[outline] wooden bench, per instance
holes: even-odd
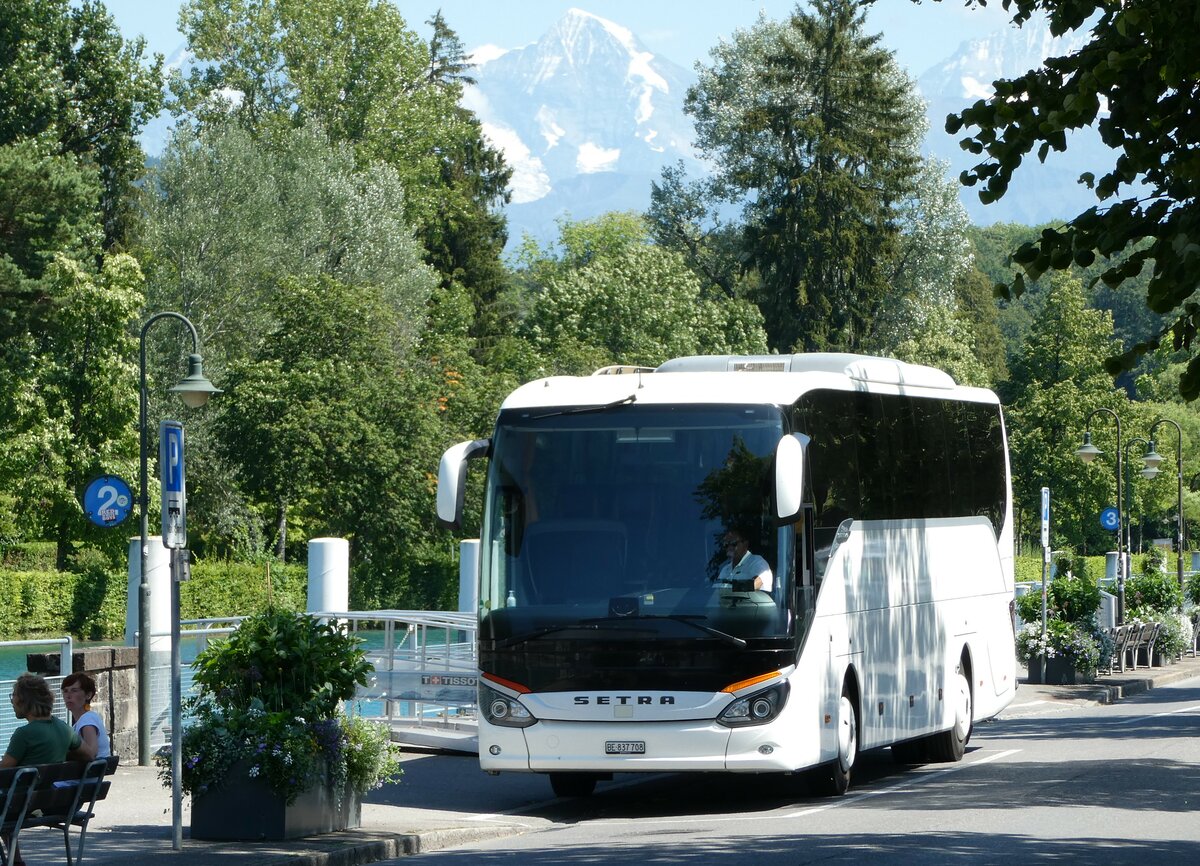
[[[94,814],[96,802],[106,797],[111,782],[106,777],[114,773],[120,758],[114,756],[86,762],[73,761],[0,770],[0,838],[0,865],[9,866],[11,854],[17,847],[19,834],[26,829],[40,827],[60,829],[63,833],[68,866],[82,861],[87,827]],[[80,828],[77,848],[73,854],[70,833],[72,825]]]
[[[1107,662],[1108,674],[1114,674],[1118,668],[1122,673],[1126,670],[1126,660],[1130,642],[1135,642],[1140,632],[1140,626],[1131,626],[1121,625],[1109,629],[1109,634],[1113,642],[1113,651]]]
[[[1153,655],[1154,645],[1161,627],[1159,623],[1143,623],[1136,635],[1132,635],[1127,646],[1131,667],[1136,670],[1144,651],[1144,667],[1153,667]],[[1138,629],[1134,625],[1132,629]]]

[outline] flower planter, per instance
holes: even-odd
[[[219,789],[192,798],[190,834],[192,839],[205,840],[276,841],[357,828],[361,818],[361,798],[348,784],[339,800],[327,785],[315,785],[300,793],[290,806],[261,779],[247,777],[247,765],[240,763],[231,768],[230,776]]]
[[[1029,678],[1030,682],[1058,685],[1070,685],[1094,681],[1094,675],[1078,672],[1071,661],[1063,656],[1044,657],[1034,656],[1029,659]]]

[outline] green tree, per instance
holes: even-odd
[[[95,169],[80,167],[76,156],[52,153],[50,147],[32,139],[27,139],[0,146],[0,352],[6,340],[41,331],[52,314],[52,296],[42,279],[49,264],[60,254],[79,259],[94,255],[99,251],[100,229],[97,211],[100,185]],[[8,363],[17,363],[19,358],[9,358]]]
[[[285,131],[265,141],[230,123],[211,123],[197,133],[185,129],[171,142],[153,176],[158,194],[150,199],[139,248],[147,268],[148,300],[153,309],[176,309],[189,316],[201,331],[216,370],[226,359],[249,356],[276,322],[272,310],[282,277],[327,275],[349,284],[376,284],[398,316],[396,338],[404,347],[413,345],[423,326],[423,314],[434,281],[404,216],[404,193],[398,173],[386,165],[359,166],[349,145],[331,142],[316,124]]]
[[[1065,151],[1067,130],[1094,126],[1114,155],[1114,163],[1083,174],[1080,180],[1095,192],[1098,204],[1018,248],[1013,258],[1024,270],[1011,281],[1011,293],[1020,296],[1027,278],[1035,280],[1051,269],[1107,263],[1099,279],[1114,287],[1150,268],[1146,300],[1152,312],[1169,316],[1170,322],[1148,338],[1107,360],[1106,367],[1113,375],[1131,368],[1141,356],[1168,340],[1177,348],[1191,346],[1200,324],[1200,306],[1193,298],[1200,276],[1200,256],[1196,255],[1197,196],[1200,191],[1200,132],[1192,119],[1200,93],[1200,42],[1196,7],[1164,0],[1117,4],[1098,0],[1003,0],[1003,7],[1018,25],[1043,12],[1054,36],[1085,29],[1090,35],[1085,47],[1068,55],[1048,58],[1043,65],[1019,77],[996,81],[993,95],[946,119],[947,132],[969,130],[962,147],[985,158],[962,176],[966,185],[982,184],[979,199],[987,204],[1005,195],[1022,160],[1034,152],[1043,161],[1050,150]],[[1193,357],[1180,381],[1181,393],[1190,400],[1200,395],[1200,357]]]
[[[679,254],[649,244],[646,222],[631,214],[607,214],[594,220],[560,224],[559,255],[527,246],[525,266],[537,286],[536,300],[521,330],[553,372],[586,373],[608,362],[654,366],[674,356],[705,353],[753,353],[767,350],[759,312],[747,302],[727,298],[714,288],[707,291]]]
[[[421,41],[392,4],[371,0],[190,0],[181,11],[182,27],[199,62],[186,81],[178,75],[172,82],[177,111],[189,112],[205,123],[230,115],[255,136],[271,137],[280,130],[316,121],[335,143],[350,143],[361,165],[390,165],[404,189],[404,221],[415,228],[445,286],[455,280],[472,292],[478,316],[485,318],[504,283],[498,259],[506,239],[504,219],[491,208],[507,201],[508,172],[498,151],[485,142],[479,122],[459,105],[464,79],[462,46],[444,21],[436,29],[433,49]]]
[[[0,488],[14,497],[15,523],[29,538],[51,538],[57,542],[57,567],[66,568],[75,541],[86,540],[116,555],[124,546],[124,538],[89,525],[79,501],[83,488],[92,477],[106,472],[132,478],[136,462],[137,373],[132,325],[142,305],[141,273],[135,260],[125,254],[108,258],[99,273],[91,264],[60,256],[52,262],[40,284],[52,301],[51,312],[36,330],[14,335],[0,345],[6,362],[0,366]]]
[[[414,349],[425,326],[426,306],[437,280],[405,221],[403,189],[396,172],[386,164],[359,168],[350,145],[331,143],[316,124],[279,132],[269,139],[259,139],[234,124],[213,122],[196,132],[184,129],[171,144],[155,174],[157,195],[149,200],[140,249],[148,270],[150,309],[177,309],[190,317],[201,332],[210,375],[224,389],[223,370],[257,358],[280,328],[279,311],[289,304],[280,294],[326,276],[349,291],[370,287],[374,301],[385,305],[389,320],[386,342],[397,357]],[[190,493],[196,513],[205,517],[196,527],[199,539],[219,550],[256,551],[264,532],[255,508],[270,507],[269,526],[278,526],[277,495],[257,479],[246,492],[240,480],[268,469],[242,466],[229,449],[218,449],[207,431],[213,412],[194,419],[189,457],[196,486]],[[150,369],[181,369],[177,340],[158,331]],[[283,385],[262,373],[262,400],[280,397]],[[299,509],[292,517],[293,536],[302,537],[309,512]],[[265,406],[247,421],[268,425],[276,412]]]
[[[1116,434],[1108,415],[1099,415],[1092,422],[1093,439],[1106,454],[1102,465],[1082,463],[1074,454],[1082,439],[1085,420],[1092,410],[1106,406],[1122,419],[1122,432],[1126,440],[1135,428],[1143,429],[1124,392],[1114,389],[1102,366],[1103,358],[1112,350],[1111,319],[1107,313],[1086,309],[1082,284],[1067,275],[1055,275],[1051,280],[1045,303],[1021,350],[1011,365],[1011,379],[1002,392],[1007,410],[1009,441],[1013,469],[1014,507],[1022,527],[1035,527],[1040,507],[1040,487],[1049,486],[1054,504],[1054,545],[1066,544],[1096,552],[1109,549],[1111,536],[1104,533],[1095,517],[1104,506],[1116,504],[1114,470]]]
[[[0,146],[26,139],[37,139],[54,153],[74,156],[96,167],[101,184],[95,205],[100,209],[106,249],[125,240],[133,185],[143,173],[145,158],[136,137],[162,106],[161,56],[146,57],[144,40],[125,41],[102,3],[91,0],[75,3],[64,0],[0,0]]]
[[[309,279],[287,278],[276,295],[275,313],[278,324],[253,359],[232,365],[217,422],[221,450],[238,468],[251,494],[272,509],[276,554],[282,557],[286,550],[289,510],[301,515],[304,527],[357,537],[355,522],[349,519],[364,502],[347,501],[346,491],[364,492],[385,481],[398,462],[397,445],[386,414],[400,365],[396,350],[397,315],[376,287],[353,287],[324,276]],[[370,473],[378,472],[378,482],[367,484]]]
[[[900,231],[891,281],[892,302],[877,317],[873,346],[875,352],[941,368],[963,384],[989,386],[995,381],[992,362],[985,360],[976,344],[975,327],[986,339],[989,323],[995,332],[995,306],[966,306],[970,296],[963,296],[973,269],[967,215],[957,196],[957,186],[945,180],[946,164],[935,160],[924,161],[916,177],[912,194],[901,201],[896,210]]]
[[[780,350],[856,350],[869,345],[877,313],[889,295],[891,268],[897,257],[896,204],[911,192],[918,163],[923,111],[912,84],[876,37],[864,33],[864,14],[853,0],[816,0],[811,13],[798,9],[783,23],[762,20],[713,49],[711,65],[700,68],[698,83],[689,91],[685,107],[695,120],[698,147],[715,167],[712,195],[743,206],[739,254],[760,280],[755,298],[765,319],[771,347]]]

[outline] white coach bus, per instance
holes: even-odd
[[[607,368],[590,377],[548,377],[520,387],[503,402],[492,437],[449,448],[441,461],[437,511],[444,526],[460,527],[467,460],[488,456],[479,578],[479,752],[483,770],[546,773],[557,795],[587,795],[613,772],[716,771],[755,773],[809,771],[827,793],[844,793],[858,752],[890,746],[898,762],[959,761],[976,721],[994,716],[1013,699],[1016,682],[1013,623],[1013,527],[1006,437],[998,398],[988,390],[959,386],[942,371],[886,359],[846,354],[684,357],[655,368]],[[766,581],[728,570],[725,546],[733,537],[766,562]]]

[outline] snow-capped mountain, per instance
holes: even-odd
[[[1043,21],[1033,20],[1021,28],[1009,27],[982,39],[964,42],[952,56],[928,70],[918,78],[918,87],[928,103],[930,130],[926,143],[927,152],[950,163],[953,177],[977,164],[980,158],[961,149],[958,143],[967,133],[966,129],[953,137],[945,132],[945,117],[992,95],[995,79],[1014,78],[1041,66],[1045,58],[1067,55],[1079,50],[1087,42],[1087,33],[1054,38]],[[1035,224],[1073,216],[1095,203],[1094,194],[1078,183],[1078,176],[1086,170],[1100,171],[1113,164],[1114,157],[1093,129],[1067,134],[1067,152],[1049,154],[1044,164],[1038,162],[1035,154],[1021,163],[1005,196],[991,205],[980,204],[975,189],[963,189],[962,200],[973,222],[982,226],[1002,221]]]
[[[683,159],[691,174],[704,171],[691,146],[693,131],[690,119],[683,112],[684,97],[695,75],[648,50],[629,29],[580,9],[572,9],[535,43],[506,52],[490,47],[474,52],[476,85],[467,89],[463,103],[478,116],[489,139],[502,150],[513,169],[512,202],[507,211],[514,241],[527,232],[544,241],[555,236],[555,219],[567,213],[576,220],[612,210],[644,210],[649,204],[650,183],[664,166]]]

